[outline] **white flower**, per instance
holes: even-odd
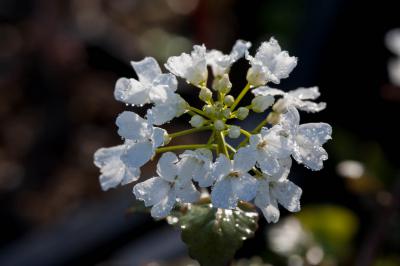
[[[275,103],[273,109],[277,112],[282,113],[286,111],[289,106],[293,106],[300,110],[308,112],[318,112],[326,108],[326,103],[322,102],[320,103],[316,103],[308,100],[314,100],[318,98],[320,94],[318,87],[303,88],[299,88],[295,90],[286,93],[282,90],[266,87],[268,86],[264,86],[253,90],[252,93],[257,96],[263,96],[270,95],[275,96],[280,95],[284,97],[280,99]]]
[[[177,87],[177,81],[175,76],[171,74],[162,74],[161,70],[156,60],[151,57],[147,57],[140,61],[131,63],[138,76],[138,80],[134,79],[120,78],[116,84],[114,94],[116,100],[123,102],[127,104],[138,105],[140,106],[149,103],[162,103],[166,101],[169,93],[176,91]]]
[[[109,189],[118,186],[119,184],[124,185],[135,181],[139,178],[140,174],[140,170],[138,168],[127,166],[121,159],[121,155],[126,151],[126,145],[120,145],[116,146],[107,148],[101,148],[96,151],[94,155],[94,164],[100,168],[101,174],[99,178],[101,187],[105,191]]]
[[[294,141],[293,158],[298,162],[303,164],[307,167],[314,171],[321,170],[323,166],[323,161],[328,159],[328,155],[322,145],[330,139],[331,139],[332,129],[330,125],[325,123],[310,123],[299,125],[300,117],[296,108],[290,107],[286,113],[282,115],[280,123],[290,134],[291,139]]]
[[[187,103],[179,94],[173,93],[169,93],[167,97],[165,102],[156,104],[156,105],[147,111],[146,117],[152,124],[157,125],[162,125],[171,120],[175,117],[179,117],[181,115],[186,112]]]
[[[261,209],[267,221],[275,223],[279,220],[280,214],[278,206],[278,203],[285,207],[288,211],[293,212],[298,212],[300,209],[300,199],[302,192],[301,188],[296,185],[292,182],[287,179],[287,177],[290,171],[291,160],[290,159],[283,162],[285,169],[279,177],[273,177],[265,174],[257,179],[258,182],[257,187],[258,187],[256,196],[254,202],[257,207]]]
[[[217,50],[212,50],[208,52],[206,56],[207,64],[211,66],[213,73],[214,77],[221,77],[229,72],[231,65],[243,56],[248,54],[248,50],[251,46],[251,42],[246,42],[242,40],[237,40],[231,51],[229,55],[224,55],[221,51]]]
[[[184,113],[185,110],[182,110],[182,106],[184,101],[178,94],[174,93],[177,88],[177,81],[175,76],[171,74],[162,74],[161,70],[156,60],[150,56],[140,61],[131,63],[137,74],[139,80],[123,78],[121,78],[117,81],[114,93],[116,99],[127,104],[137,105],[141,106],[152,102],[155,105],[147,112],[151,114],[155,113],[153,121],[154,124],[159,125],[163,124]]]
[[[256,193],[257,187],[256,188],[257,183],[256,179],[247,172],[254,166],[255,162],[254,153],[248,148],[240,148],[234,156],[234,160],[232,161],[222,154],[218,158],[213,166],[212,173],[212,178],[216,180],[211,195],[212,205],[217,208],[234,209],[237,205],[238,200],[249,201],[253,199]]]
[[[181,166],[180,172],[180,176],[187,177],[192,179],[198,183],[200,187],[208,187],[212,185],[214,181],[211,175],[211,172],[213,156],[211,151],[207,149],[198,149],[194,151],[187,150],[182,154],[180,154],[181,161],[179,162],[180,168]]]
[[[153,177],[141,183],[136,184],[133,189],[133,192],[137,199],[144,201],[146,207],[152,206],[151,211],[151,215],[155,218],[163,218],[167,216],[174,206],[176,201],[184,203],[191,203],[196,201],[200,195],[189,178],[183,178],[179,176],[179,168],[177,164],[178,160],[177,156],[174,153],[168,152],[162,155],[157,166],[157,177]]]
[[[247,56],[247,58],[250,62],[251,66],[247,74],[247,79],[250,84],[256,86],[263,85],[270,81],[279,85],[280,79],[287,78],[291,72],[297,64],[297,57],[290,57],[286,51],[282,51],[278,43],[275,39],[271,37],[269,42],[263,42],[256,53],[255,57]]]
[[[135,113],[128,111],[124,111],[117,117],[116,124],[118,127],[118,133],[121,137],[135,141],[141,141],[139,142],[147,141],[151,141],[154,145],[154,146],[158,147],[162,145],[164,140],[164,135],[166,135],[166,131],[163,129],[154,126],[146,120],[141,117]]]
[[[125,111],[119,115],[116,121],[118,128],[118,134],[122,137],[131,141],[126,144],[125,152],[122,154],[121,159],[125,164],[132,168],[139,168],[149,161],[154,155],[157,148],[164,144],[164,138],[167,133],[165,130],[154,126],[146,120],[142,118],[134,112]]]
[[[260,134],[252,135],[249,140],[250,146],[256,155],[257,165],[261,168],[262,172],[273,176],[279,174],[282,170],[282,166],[279,159],[285,159],[291,155],[292,151],[292,145],[289,139],[286,135],[284,130],[280,125],[276,125],[269,129],[262,127]]]
[[[191,54],[183,53],[179,56],[173,56],[168,59],[165,66],[169,71],[177,76],[184,78],[190,83],[196,86],[202,87],[206,82],[208,74],[206,60],[206,49],[204,45],[200,46],[199,45],[195,45]]]
[[[385,40],[387,48],[397,56],[397,58],[394,58],[389,61],[388,68],[388,72],[390,80],[394,85],[400,86],[400,29],[393,29],[386,34],[386,36]]]

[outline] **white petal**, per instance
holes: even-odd
[[[200,187],[208,187],[212,185],[214,181],[211,175],[212,161],[212,154],[210,150],[206,149],[199,149],[195,151],[186,150],[183,154],[180,155],[181,161],[179,162],[180,168],[180,176],[193,178],[194,181],[198,182]]]
[[[161,128],[155,127],[153,129],[152,138],[151,138],[153,143],[153,147],[156,148],[157,148],[164,144],[164,137],[167,133],[167,131]]]
[[[162,218],[166,217],[170,213],[173,208],[175,204],[176,198],[175,191],[171,189],[165,198],[163,199],[158,203],[153,206],[151,210],[151,216],[155,218]]]
[[[269,42],[264,42],[258,50],[252,63],[252,68],[254,64],[258,62],[268,69],[269,73],[270,72],[267,78],[274,83],[279,84],[281,78],[287,78],[290,73],[294,68],[297,64],[297,58],[293,57],[290,57],[286,51],[282,51],[278,43],[274,38],[270,38]]]
[[[264,208],[269,205],[271,201],[270,198],[270,186],[269,182],[267,178],[261,178],[263,179],[258,179],[257,189],[257,193],[254,201],[255,205],[261,209]]]
[[[278,205],[275,199],[269,205],[261,209],[263,214],[266,219],[268,223],[277,223],[280,217],[280,212],[278,208]]]
[[[279,203],[289,211],[293,212],[297,212],[300,211],[300,198],[302,193],[302,189],[289,180],[285,180],[282,182],[276,182],[271,190],[272,190],[272,193]]]
[[[183,53],[179,56],[173,56],[169,58],[168,58],[167,62],[165,66],[170,72],[177,76],[181,77],[185,77],[186,71],[187,68],[191,66],[192,62],[191,56],[186,53]]]
[[[232,209],[236,208],[238,199],[237,195],[234,193],[232,185],[232,179],[222,179],[222,180],[216,183],[213,188],[211,194],[211,199],[213,207],[217,208]]]
[[[166,74],[162,74],[157,77],[153,82],[153,86],[162,86],[168,88],[169,91],[174,92],[178,89],[177,88],[178,83],[176,77],[172,74],[168,73]]]
[[[257,159],[258,165],[261,169],[263,173],[265,173],[269,175],[276,175],[281,171],[281,167],[277,158],[273,157],[269,152],[265,152],[259,151],[258,154]]]
[[[245,148],[240,148],[237,152],[234,157],[233,167],[235,170],[243,172],[243,173],[248,171],[253,168],[256,162],[256,151],[253,149],[249,147],[243,147]]]
[[[221,153],[215,162],[212,169],[212,176],[214,180],[220,180],[226,176],[228,175],[232,168],[232,164],[231,161],[224,155],[222,154]]]
[[[237,40],[231,51],[230,56],[233,64],[233,62],[235,62],[242,57],[248,54],[248,50],[251,46],[251,43],[246,41],[241,40]]]
[[[235,179],[232,179],[232,184],[234,193],[235,193],[240,200],[249,201],[253,199],[256,195],[257,191],[257,181],[254,177],[247,173],[246,173]]]
[[[178,169],[176,163],[178,162],[178,158],[175,153],[169,152],[165,152],[160,158],[157,165],[157,172],[159,176],[165,180],[170,181],[174,181],[178,174]]]
[[[309,101],[301,101],[296,104],[294,104],[295,107],[302,111],[314,113],[319,112],[325,109],[326,107],[326,103],[324,102],[317,103]]]
[[[136,168],[129,168],[121,161],[120,157],[122,153],[125,149],[125,145],[114,146],[116,147],[106,148],[102,148],[96,151],[94,155],[94,162],[96,166],[100,168],[101,174],[99,180],[100,180],[100,184],[103,190],[107,190],[110,188],[116,187],[118,184],[124,185],[137,180],[140,175],[140,170]]]
[[[138,200],[144,201],[146,207],[148,207],[157,204],[165,198],[169,192],[171,187],[169,182],[166,181],[161,178],[157,177],[153,177],[143,182],[136,184],[133,189],[133,193]]]
[[[147,114],[147,118],[155,125],[161,125],[172,120],[177,114],[177,110],[175,105],[172,105],[168,103],[164,103],[166,104],[158,104],[148,110]]]
[[[181,77],[186,79],[190,83],[196,85],[200,85],[206,81],[207,79],[206,51],[204,44],[203,46],[195,45],[190,56],[189,54],[183,53],[179,56],[174,56],[169,58],[166,63],[165,67],[174,74]]]
[[[117,117],[116,124],[118,127],[118,134],[122,137],[127,139],[136,140],[142,140],[150,137],[149,134],[148,124],[146,120],[140,117],[140,116],[133,112],[128,111],[124,111]]]
[[[252,90],[252,93],[256,96],[265,96],[270,95],[274,96],[285,95],[285,92],[281,90],[268,87],[269,86],[262,86]]]
[[[145,104],[149,102],[149,91],[146,86],[145,86],[135,79],[119,78],[116,83],[114,92],[114,96],[116,100],[123,102],[127,104],[137,105],[141,105]]]
[[[319,88],[315,86],[313,87],[305,88],[301,87],[295,90],[288,92],[288,94],[294,97],[296,97],[302,100],[309,100],[307,99],[313,100],[317,99],[320,95]]]
[[[285,51],[282,52],[276,55],[275,60],[275,66],[271,68],[270,69],[271,72],[280,80],[280,79],[287,78],[294,68],[296,67],[297,63],[297,59],[298,58],[289,56],[289,54]],[[278,84],[281,82],[273,82]]]
[[[328,159],[328,155],[324,148],[323,148],[319,146],[311,146],[303,145],[305,146],[300,146],[295,148],[293,155],[293,157],[298,163],[302,163],[303,164],[310,169],[314,171],[318,171],[322,169],[323,167],[323,161]]]
[[[265,128],[261,129],[261,134],[263,138],[264,141],[266,141],[266,145],[264,149],[272,154],[274,157],[279,158],[285,158],[289,156],[292,152],[293,149],[291,140],[288,135],[287,137],[287,132],[283,127],[279,125],[276,125],[269,129],[270,130],[265,130]]]
[[[308,124],[303,124],[299,126],[298,132],[298,136],[304,137],[304,141],[305,139],[309,144],[320,145],[324,144],[326,142],[331,139],[332,129],[330,125],[326,123],[306,123]]]
[[[196,189],[192,182],[188,182],[183,186],[177,186],[175,187],[176,195],[180,202],[187,203],[191,203],[195,202],[199,199],[200,195],[200,192],[196,190]]]
[[[145,84],[150,84],[161,74],[161,70],[157,62],[154,58],[150,57],[147,57],[143,59],[143,60],[135,62],[136,61],[132,61],[131,64],[135,70],[137,75],[138,75],[140,82],[144,83]]]
[[[148,162],[150,160],[154,153],[153,146],[151,142],[149,141],[145,141],[143,142],[133,143],[129,145],[129,146],[125,152],[121,157],[122,161],[127,165],[132,168],[138,168],[142,166]]]

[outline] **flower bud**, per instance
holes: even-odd
[[[231,115],[231,110],[229,109],[224,109],[222,112],[223,117],[226,117],[224,118],[229,119]]]
[[[264,85],[266,82],[267,81],[264,73],[263,73],[260,68],[263,66],[253,66],[248,70],[246,78],[249,83],[249,84],[256,87],[257,86]]]
[[[249,109],[245,107],[241,107],[239,108],[238,108],[236,116],[238,119],[243,120],[247,117],[249,113]]]
[[[212,94],[211,90],[210,90],[207,88],[201,88],[199,95],[199,97],[202,101],[207,102],[209,102],[212,98]]]
[[[214,127],[217,131],[221,131],[225,129],[225,123],[221,120],[216,120],[214,123]]]
[[[177,110],[176,115],[177,117],[185,113],[186,112],[189,105],[182,97],[178,95],[177,100]]]
[[[266,95],[264,96],[257,96],[254,98],[253,99],[251,105],[252,103],[252,109],[254,112],[261,113],[263,112],[274,103],[274,97],[271,95]]]
[[[206,105],[203,107],[203,111],[207,114],[206,115],[210,116],[214,116],[216,111],[214,106],[210,105]]]
[[[213,89],[223,94],[227,94],[231,90],[232,84],[229,79],[229,78],[228,74],[224,74],[223,76],[219,78],[215,78],[213,82]]]
[[[205,120],[202,116],[198,115],[194,115],[191,119],[189,123],[194,127],[197,128],[203,126],[205,122]]]
[[[228,134],[229,138],[233,138],[231,139],[237,138],[239,137],[241,133],[240,132],[240,127],[238,126],[231,126],[228,131]]]
[[[229,107],[230,106],[233,104],[235,99],[234,98],[232,95],[226,95],[224,98],[224,104]]]
[[[279,99],[275,104],[274,103],[273,110],[278,113],[282,113],[286,112],[287,108],[287,101],[283,98]]]

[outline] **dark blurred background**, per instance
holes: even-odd
[[[329,122],[334,130],[333,139],[327,146],[330,157],[322,171],[314,173],[296,165],[290,177],[303,188],[303,211],[294,216],[284,212],[279,225],[269,226],[262,218],[255,238],[247,241],[238,253],[236,265],[369,265],[390,266],[400,265],[400,207],[399,142],[400,88],[390,84],[387,72],[387,61],[394,56],[385,48],[384,39],[386,31],[400,26],[399,0],[364,1],[348,0],[277,0],[261,1],[217,0],[0,0],[0,174],[0,265],[197,265],[186,257],[187,252],[179,237],[179,232],[162,222],[155,222],[146,214],[132,211],[134,202],[130,185],[105,192],[101,191],[98,181],[99,172],[91,162],[95,149],[120,144],[114,123],[116,116],[127,107],[113,99],[114,84],[119,76],[135,77],[128,61],[153,56],[162,64],[170,56],[190,51],[193,44],[203,43],[208,47],[229,52],[237,38],[253,42],[252,52],[264,41],[275,35],[283,48],[300,59],[290,78],[276,87],[286,89],[318,85],[329,108],[319,114],[302,114],[302,121]],[[246,62],[242,59],[233,67],[231,76],[237,93],[245,83]],[[196,96],[181,80],[180,89],[184,97],[195,100]],[[179,118],[177,126],[166,126],[172,131],[189,126]],[[144,169],[144,176],[151,176],[153,164]],[[272,232],[282,232],[284,245]],[[287,247],[286,243],[294,243],[296,247]]]

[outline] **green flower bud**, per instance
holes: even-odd
[[[243,120],[247,117],[249,113],[249,109],[245,107],[241,107],[239,108],[238,108],[236,116],[238,119]]]
[[[234,103],[235,100],[233,96],[231,95],[226,95],[224,98],[224,104],[229,107],[230,106]]]
[[[231,126],[228,131],[228,134],[229,138],[233,138],[231,139],[237,138],[239,137],[241,133],[240,132],[240,127],[238,126]]]
[[[214,116],[216,111],[214,106],[210,105],[206,105],[203,107],[203,111],[209,116]]]
[[[231,110],[229,109],[224,109],[222,112],[223,117],[226,117],[224,118],[229,119],[231,115]]]
[[[214,123],[214,127],[217,131],[221,131],[225,129],[225,123],[221,120],[216,120]]]
[[[252,103],[252,110],[255,112],[259,113],[263,112],[274,103],[274,97],[271,95],[266,95],[264,96],[257,96],[254,98],[253,99],[251,105]]]
[[[211,90],[210,90],[207,88],[201,88],[199,95],[199,97],[202,101],[207,102],[209,102],[212,98],[212,94]]]
[[[194,115],[189,122],[193,127],[197,128],[203,126],[205,122],[205,120],[202,116],[198,115]]]
[[[223,94],[228,94],[232,87],[232,83],[230,82],[228,74],[224,74],[223,76],[219,78],[215,78],[212,85],[213,89]]]

